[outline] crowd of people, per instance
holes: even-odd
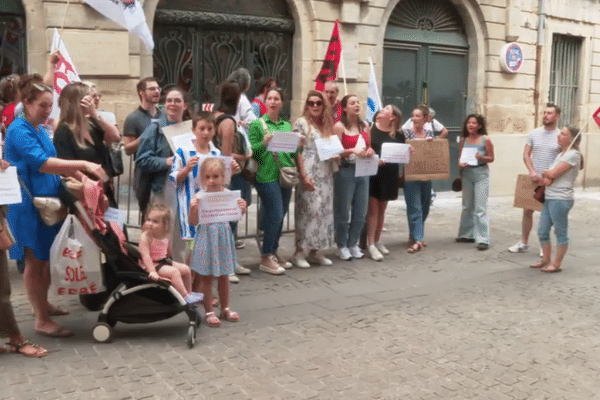
[[[124,151],[136,160],[133,187],[144,223],[140,241],[141,265],[148,271],[150,279],[168,279],[188,302],[203,302],[207,324],[214,328],[224,320],[236,322],[240,316],[229,308],[229,284],[252,271],[238,263],[236,251],[244,243],[236,239],[237,222],[204,224],[197,219],[201,193],[240,190],[239,208],[244,213],[252,200],[251,191],[253,186],[261,200],[260,226],[262,237],[259,271],[279,276],[293,266],[301,268],[334,264],[323,252],[335,246],[339,260],[361,259],[365,252],[377,262],[390,253],[381,239],[388,201],[397,199],[403,170],[399,164],[380,162],[375,176],[356,176],[356,159],[381,156],[382,144],[421,140],[426,144],[449,133],[433,116],[434,111],[424,105],[417,105],[404,125],[401,111],[392,103],[380,109],[371,126],[362,119],[361,98],[351,93],[340,98],[336,82],[328,81],[323,92],[312,90],[305,97],[300,117],[292,124],[282,116],[287,97],[272,78],[261,78],[256,85],[257,98],[250,101],[246,95],[251,86],[251,74],[240,67],[220,85],[214,111],[193,113],[188,93],[176,85],[163,91],[155,78],[143,78],[136,87],[141,105],[126,117],[123,132]],[[50,247],[61,225],[47,226],[42,222],[27,193],[42,196],[57,196],[61,176],[80,178],[84,175],[103,182],[110,203],[115,205],[109,145],[121,139],[114,115],[98,110],[101,95],[92,83],[71,83],[60,94],[60,116],[56,122],[49,121],[52,104],[51,76],[28,75],[3,78],[0,88],[5,104],[2,115],[4,146],[2,168],[16,166],[23,185],[23,202],[1,209],[17,241],[10,249],[10,257],[24,262],[23,282],[35,315],[35,332],[52,337],[68,337],[74,334],[51,319],[69,312],[48,302]],[[523,156],[532,182],[547,189],[538,230],[542,250],[541,261],[530,266],[546,272],[559,272],[568,244],[568,213],[573,205],[573,183],[582,164],[576,127],[557,128],[561,108],[550,103],[544,113],[544,126],[529,133]],[[475,149],[476,164],[460,162],[463,207],[456,242],[475,243],[478,250],[487,250],[491,244],[487,204],[489,192],[489,164],[494,161],[494,150],[483,115],[471,114],[465,119],[459,147]],[[425,226],[431,202],[432,181],[403,181],[408,229],[407,253],[413,254],[426,249]],[[20,336],[10,304],[6,251],[0,251],[0,336],[10,338],[11,350],[30,356],[45,356],[45,350]],[[285,218],[294,190],[282,177],[282,170],[296,169],[298,179],[295,188],[295,251],[289,261],[278,251]],[[162,129],[191,119],[194,148],[172,149]],[[269,152],[269,143],[278,132],[298,132],[301,141],[295,152]],[[317,141],[337,136],[344,150],[335,157],[320,161]],[[512,252],[527,252],[533,211],[524,210],[522,240],[508,250]],[[551,258],[550,228],[554,226],[557,239],[556,256]],[[212,298],[212,278],[218,280],[218,298]],[[219,156],[231,156],[231,165],[226,165]],[[53,69],[56,54],[49,58],[49,71]],[[212,309],[220,304],[221,313],[218,317]]]

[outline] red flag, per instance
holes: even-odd
[[[600,108],[599,108],[594,112],[593,117],[594,120],[598,125],[600,128]]]
[[[329,80],[335,80],[337,77],[337,70],[341,58],[342,44],[339,29],[338,20],[336,20],[334,26],[332,34],[323,63],[322,68],[316,79],[316,84],[315,89],[319,91],[323,91],[325,82]]]

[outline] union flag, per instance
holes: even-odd
[[[319,91],[323,91],[325,82],[329,80],[335,80],[337,77],[337,70],[341,57],[342,47],[342,43],[339,28],[339,21],[336,19],[332,34],[322,66],[321,70],[316,78],[316,84],[315,89]]]

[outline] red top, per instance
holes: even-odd
[[[11,123],[13,122],[15,114],[16,103],[12,103],[4,107],[2,114],[2,119],[1,121],[3,125],[4,123],[5,128],[8,128]]]
[[[258,97],[257,97],[252,100],[252,103],[254,103],[258,105],[260,110],[260,116],[261,116],[267,113],[268,110],[266,104]]]
[[[359,135],[347,135],[345,131],[342,135],[342,145],[344,149],[350,149],[355,147],[358,141],[358,139]],[[360,133],[365,141],[367,149],[368,148],[370,147],[370,140],[369,136],[366,131],[362,130]]]
[[[342,107],[340,101],[332,106],[333,112],[334,123],[336,123],[340,121],[341,120],[342,112]]]

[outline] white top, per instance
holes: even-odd
[[[529,133],[526,140],[526,144],[532,147],[531,159],[533,166],[537,173],[541,175],[543,171],[549,169],[551,165],[561,151],[561,148],[558,144],[557,138],[560,131],[559,129],[548,131],[543,127],[535,129]]]
[[[423,125],[425,130],[430,130],[434,132],[440,132],[444,129],[444,125],[439,122],[438,120],[434,119],[433,118],[432,122],[427,122]],[[402,126],[402,130],[412,130],[413,126],[413,122],[411,117]]]
[[[573,186],[579,172],[581,163],[581,155],[578,150],[572,149],[564,153],[559,154],[549,168],[550,169],[557,165],[560,162],[565,162],[572,166],[567,171],[557,178],[555,180],[552,184],[546,187],[545,192],[545,198],[549,199],[570,200],[574,200],[574,193]]]

